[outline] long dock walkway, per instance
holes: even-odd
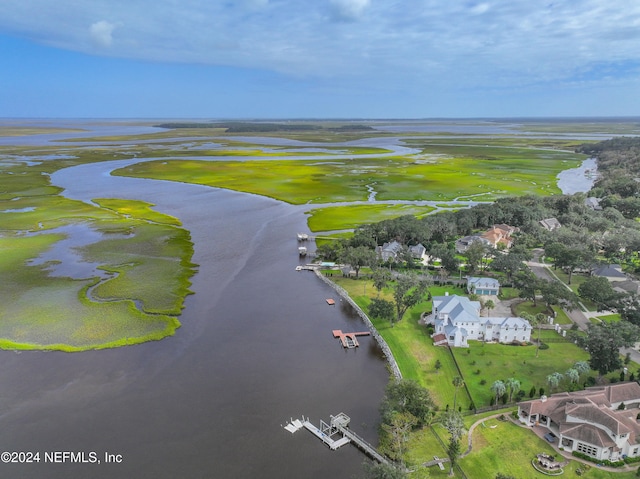
[[[349,439],[368,455],[374,459],[381,463],[388,464],[388,460],[383,456],[372,446],[366,441],[354,432],[347,428],[342,426],[337,426],[338,430],[345,436],[343,437]]]
[[[330,423],[328,424],[321,420],[319,427],[312,424],[309,420],[304,418],[293,420],[283,428],[294,434],[300,429],[305,428],[322,441],[332,450],[336,450],[342,446],[351,442],[372,458],[387,465],[389,461],[364,439],[348,428],[350,417],[343,413],[334,416],[330,416]],[[334,440],[334,435],[339,435],[343,436]]]

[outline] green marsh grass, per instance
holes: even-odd
[[[352,229],[360,225],[377,222],[387,219],[395,218],[406,215],[413,215],[417,217],[422,217],[434,211],[434,207],[424,206],[402,205],[354,205],[352,206],[343,206],[314,209],[309,211],[310,216],[308,220],[309,229],[313,232]]]
[[[221,161],[211,162],[192,160],[170,161],[154,161],[137,164],[115,171],[117,175],[160,179],[194,183],[263,195],[295,204],[352,201],[365,201],[368,197],[367,185],[375,184],[378,200],[448,200],[482,194],[484,199],[491,200],[504,196],[531,194],[549,195],[560,192],[556,185],[556,175],[562,170],[577,166],[583,156],[565,152],[539,150],[496,148],[474,157],[472,147],[438,147],[424,149],[445,156],[424,163],[411,157],[362,158],[327,160],[255,160],[248,162]]]
[[[4,305],[0,313],[0,347],[15,349],[53,349],[72,351],[120,346],[159,339],[173,334],[179,326],[178,318],[195,268],[190,262],[193,251],[189,233],[181,228],[177,219],[154,211],[148,203],[123,200],[101,200],[103,208],[59,196],[60,189],[51,186],[47,174],[76,160],[47,161],[41,163],[9,160],[2,163],[4,167],[0,175],[0,217],[3,221],[0,228],[0,300]],[[50,275],[48,267],[60,261],[54,258],[47,264],[36,266],[29,263],[66,236],[63,232],[49,232],[54,228],[79,223],[103,234],[103,240],[78,249],[86,260],[102,264],[102,268],[114,273],[110,279],[89,278],[75,279]],[[138,311],[134,301],[138,301],[144,308]],[[87,296],[88,290],[92,292],[92,301]]]

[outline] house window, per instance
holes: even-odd
[[[577,445],[577,449],[578,451],[593,457],[597,457],[597,448],[588,445],[583,443],[578,443]]]
[[[632,454],[634,456],[636,456],[638,453],[638,448],[634,448]]]
[[[450,335],[449,340],[453,341],[455,338],[455,336],[451,336]]]

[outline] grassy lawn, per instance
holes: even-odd
[[[620,314],[615,313],[617,314],[613,314],[600,316],[596,317],[601,321],[611,323],[621,321],[622,319],[620,315]]]
[[[533,385],[536,389],[536,396],[539,389],[544,388],[547,394],[551,393],[545,378],[555,372],[563,373],[579,360],[588,360],[588,353],[569,342],[548,342],[549,348],[539,351],[536,359],[536,345],[517,346],[469,341],[470,348],[451,348],[471,396],[470,398],[462,388],[457,392],[456,404],[464,411],[468,410],[472,398],[477,408],[491,405],[493,396],[490,388],[494,381],[512,377],[521,381],[521,389],[528,394]],[[407,312],[404,319],[392,327],[389,322],[373,321],[376,327],[392,349],[404,377],[415,380],[431,391],[441,408],[453,405],[454,389],[450,380],[459,374],[448,349],[434,346],[424,326],[417,323],[422,312],[431,310],[431,301],[425,301]],[[366,313],[371,296],[375,297],[376,291],[369,280],[357,280],[335,277],[334,281],[347,290],[351,296]],[[442,295],[447,291],[453,294],[462,293],[449,286],[431,288],[432,296]],[[561,337],[553,330],[541,330],[541,340]],[[441,366],[440,370],[435,370],[435,363],[439,359]],[[559,390],[569,385],[561,384]],[[382,296],[391,294],[387,290]],[[365,288],[369,296],[364,295]]]
[[[500,290],[500,294],[499,298],[502,300],[506,300],[513,299],[518,297],[519,292],[517,289],[509,287],[501,287]]]
[[[405,378],[414,380],[429,390],[439,405],[444,408],[448,403],[452,408],[455,390],[451,382],[452,377],[459,375],[449,349],[434,346],[425,326],[418,324],[421,312],[431,310],[431,301],[425,301],[406,313],[404,319],[393,326],[388,322],[384,321],[372,320],[376,328],[391,348],[402,373]],[[376,291],[371,281],[365,280],[356,280],[339,277],[333,277],[334,281],[345,289],[361,308],[366,312],[371,297],[375,297]],[[456,398],[456,403],[464,409],[468,408],[470,400],[463,389],[459,389]],[[432,288],[432,294],[443,294],[447,288]],[[440,361],[441,369],[435,369],[436,361]],[[366,283],[366,290],[371,296],[363,295]],[[381,296],[389,295],[388,291]]]
[[[445,449],[437,438],[433,429],[427,427],[411,434],[407,446],[408,451],[405,455],[405,463],[410,468],[415,468],[428,461],[433,460],[434,456],[442,458],[446,458],[447,454]],[[438,466],[433,466],[427,469],[428,473],[427,477],[436,478],[442,477],[443,478],[448,477],[449,466],[445,463],[445,470],[441,471]],[[426,469],[418,469],[417,477],[421,477],[420,473]],[[414,477],[413,473],[410,477]]]
[[[535,316],[540,313],[547,315],[550,314],[545,304],[540,301],[534,306],[533,302],[529,301],[525,301],[516,305],[515,309],[518,314],[527,313]]]
[[[545,378],[556,371],[562,373],[569,369],[575,362],[588,359],[588,353],[569,342],[548,343],[550,349],[540,350],[536,359],[536,345],[517,346],[498,344],[487,344],[470,340],[468,349],[458,348],[453,349],[455,355],[466,383],[477,407],[489,406],[493,398],[493,394],[490,388],[494,381],[503,380],[512,377],[520,381],[522,390],[528,394],[533,385],[537,392],[542,386],[548,394],[551,392]],[[558,334],[552,330],[542,330],[541,337],[543,343],[546,338],[559,338]],[[532,335],[537,338],[537,330]]]
[[[500,421],[496,419],[485,420],[485,427],[479,426],[474,430],[473,439],[474,446],[472,454],[460,460],[461,467],[470,479],[493,478],[499,472],[521,479],[537,479],[546,477],[532,468],[531,461],[537,453],[557,454],[547,442],[539,438],[531,430],[519,426],[509,421]],[[602,479],[606,478],[629,479],[636,477],[635,472],[619,472],[613,473],[600,470],[595,465],[587,466],[588,471],[581,476],[588,479]],[[586,468],[582,463],[573,460],[564,469],[564,477],[577,477],[576,468]]]
[[[553,306],[552,309],[556,312],[556,316],[554,320],[555,325],[556,324],[565,325],[569,325],[573,323],[573,322],[568,316],[562,308],[557,306]]]
[[[547,315],[549,314],[546,305],[539,301],[534,308],[532,301],[523,301],[515,306],[516,314],[521,314],[525,312],[534,315],[541,313]],[[565,325],[572,324],[571,320],[561,307],[553,305],[552,309],[556,314],[554,320],[554,324],[558,324]]]
[[[471,454],[459,459],[459,464],[468,479],[493,479],[498,472],[520,479],[538,479],[546,477],[534,469],[530,462],[537,453],[544,453],[554,455],[558,454],[549,443],[541,439],[528,428],[522,427],[509,420],[500,420],[496,418],[489,418],[477,425],[473,432],[473,448]],[[447,432],[436,423],[432,428],[425,428],[411,434],[407,445],[408,451],[405,455],[405,461],[408,467],[415,468],[437,456],[443,458],[448,456],[442,443],[447,444],[448,440]],[[578,477],[577,470],[581,469],[581,477],[589,479],[631,479],[637,477],[635,471],[613,473],[601,470],[593,464],[586,464],[572,459],[564,469],[564,477]],[[426,469],[419,469],[409,477],[423,477],[438,478],[453,477],[458,479],[462,477],[456,470],[454,476],[448,476],[449,466],[445,463],[445,470],[441,471],[436,465]],[[462,449],[466,452],[468,437],[468,429],[472,424],[496,413],[492,412],[479,415],[465,417],[466,432],[461,439]],[[504,415],[509,416],[510,411],[505,411]]]

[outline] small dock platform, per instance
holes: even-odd
[[[340,330],[334,330],[332,331],[334,338],[339,338],[344,348],[350,349],[360,346],[357,340],[357,336],[368,336],[372,333],[368,332],[370,331],[345,333]]]

